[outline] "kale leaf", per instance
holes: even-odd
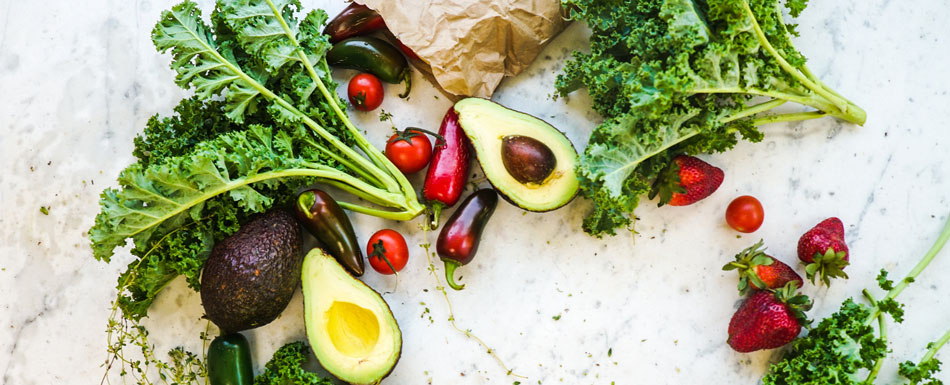
[[[757,142],[763,137],[756,127],[770,122],[803,120],[831,116],[862,125],[865,119],[864,111],[823,84],[805,65],[805,59],[791,43],[795,26],[784,24],[779,0],[563,0],[572,20],[585,20],[592,32],[589,53],[575,52],[555,84],[561,96],[586,86],[595,110],[606,118],[593,132],[578,169],[583,194],[594,201],[594,210],[584,221],[584,230],[595,235],[614,234],[616,228],[629,225],[632,212],[638,205],[640,196],[648,192],[660,173],[675,155],[722,152],[732,148],[740,137]],[[762,114],[786,102],[793,102],[812,107],[816,111],[773,115]],[[804,8],[805,2],[789,0],[785,4],[795,16]]]
[[[203,21],[197,3],[187,0],[164,12],[151,35],[158,51],[170,52],[177,85],[194,91],[194,97],[181,101],[172,117],[150,119],[144,132],[135,139],[135,162],[120,173],[117,188],[106,188],[100,199],[101,209],[89,234],[95,259],[109,262],[115,249],[132,241],[134,259],[119,279],[119,305],[127,318],[140,319],[161,289],[181,274],[192,288],[199,288],[200,271],[214,244],[232,234],[252,216],[291,199],[300,187],[317,182],[335,186],[381,208],[343,201],[338,202],[346,209],[390,219],[409,220],[424,211],[407,179],[347,118],[324,57],[331,44],[320,31],[328,16],[321,9],[302,14],[299,0],[218,0],[209,25]]]
[[[265,366],[264,372],[254,378],[254,385],[282,385],[286,384],[305,385],[330,385],[332,382],[302,368],[302,364],[306,361],[306,356],[310,353],[310,348],[302,342],[294,342],[285,345],[276,351],[271,359]]]

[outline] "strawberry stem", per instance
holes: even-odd
[[[847,255],[845,251],[840,252],[836,252],[833,247],[829,247],[824,254],[816,252],[813,257],[813,262],[806,265],[806,277],[813,283],[815,283],[815,278],[819,278],[819,282],[823,282],[826,286],[830,288],[831,278],[843,278],[847,279],[848,275],[842,270],[849,265],[848,261],[844,259]]]

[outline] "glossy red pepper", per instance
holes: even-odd
[[[351,37],[360,36],[385,28],[386,25],[382,17],[375,11],[363,5],[354,2],[348,6],[329,22],[323,32],[324,34],[329,36],[330,43],[334,43]]]
[[[465,187],[469,174],[472,151],[471,143],[459,124],[458,116],[452,106],[446,113],[439,129],[439,134],[444,140],[442,146],[435,147],[428,169],[423,189],[423,197],[432,204],[433,216],[429,226],[434,230],[438,225],[439,217],[442,207],[449,207],[457,203]]]
[[[399,50],[409,59],[416,60],[421,60],[419,56],[410,48],[404,44],[397,38],[395,38],[396,45]]]
[[[477,251],[482,231],[496,208],[498,200],[498,194],[492,189],[481,189],[471,194],[452,215],[441,231],[436,244],[437,253],[445,265],[445,273],[448,286],[456,290],[461,290],[465,286],[456,284],[454,280],[454,271],[460,266],[465,265],[471,262]]]

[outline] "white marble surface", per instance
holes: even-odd
[[[821,77],[869,111],[865,128],[828,120],[767,126],[763,144],[742,143],[732,152],[705,157],[726,171],[725,183],[714,196],[690,208],[658,208],[646,202],[639,211],[638,234],[596,240],[578,230],[589,204],[579,199],[559,212],[530,214],[503,203],[493,218],[475,262],[461,269],[467,289],[451,293],[459,323],[486,340],[515,371],[528,377],[522,384],[755,384],[777,351],[737,354],[724,343],[728,321],[738,302],[734,275],[718,270],[734,253],[762,237],[777,257],[792,263],[798,235],[825,216],[837,215],[845,221],[852,254],[851,279],[828,290],[806,289],[817,300],[813,318],[827,315],[847,296],[857,296],[883,265],[902,275],[929,246],[950,209],[950,124],[948,8],[944,1],[814,0],[803,17],[797,42]],[[0,0],[0,217],[0,384],[88,384],[100,381],[106,345],[105,324],[116,276],[130,257],[124,251],[109,265],[93,260],[85,233],[97,213],[97,196],[131,160],[132,139],[152,113],[168,114],[185,92],[174,86],[167,58],[156,53],[149,40],[150,28],[171,0],[26,1]],[[513,382],[477,345],[446,325],[446,304],[435,292],[420,250],[416,248],[397,288],[393,278],[367,273],[364,281],[385,294],[405,334],[402,358],[387,384],[509,384]],[[553,79],[570,49],[585,46],[585,29],[577,24],[557,39],[525,74],[504,82],[494,100],[548,119],[582,148],[596,120],[582,91],[568,100],[550,101]],[[901,298],[909,304],[905,324],[890,328],[892,355],[881,380],[893,384],[897,359],[918,359],[925,345],[950,326],[950,251],[946,250]],[[177,345],[199,350],[198,334],[204,327],[199,297],[177,279],[159,298],[147,323],[160,352]],[[449,102],[419,78],[409,103],[394,97],[398,87],[390,87],[383,108],[394,113],[396,124],[436,128]],[[258,368],[281,343],[304,338],[299,293],[280,320],[250,333]],[[758,233],[740,238],[723,224],[722,215],[730,199],[743,193],[758,196],[766,207],[766,222]],[[409,234],[412,246],[423,239],[413,224],[396,224],[357,216],[358,232],[363,236],[385,225]],[[388,132],[375,113],[353,115],[377,145]],[[323,6],[332,14],[343,7],[341,0],[305,1],[306,7]]]

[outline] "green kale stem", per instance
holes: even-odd
[[[318,143],[312,140],[308,136],[302,139],[308,144],[330,157],[348,169],[355,172],[365,179],[368,182],[372,184],[376,187],[382,188],[384,187],[382,182],[374,176],[368,173],[364,170],[356,166],[348,160],[340,156],[335,152],[330,150]]]
[[[928,345],[929,349],[921,359],[918,365],[922,364],[934,358],[937,353],[950,339],[950,330],[948,330],[939,340],[935,342]]]
[[[188,33],[192,35],[195,41],[202,45],[205,54],[211,55],[217,62],[222,64],[266,98],[300,118],[304,124],[328,142],[346,158],[352,161],[341,163],[362,177],[368,174],[373,176],[366,179],[372,183],[379,182],[385,190],[391,193],[399,192],[403,199],[394,200],[402,211],[398,212],[375,210],[385,214],[387,219],[395,217],[410,219],[421,213],[424,208],[417,198],[407,179],[376,149],[367,141],[350,121],[318,75],[287,24],[283,16],[271,0],[266,0],[273,13],[296,48],[296,52],[310,76],[333,109],[353,135],[359,147],[369,158],[364,157],[286,100],[273,92],[250,76],[235,64],[224,58],[217,50],[206,43],[194,30],[188,29]],[[341,172],[333,170],[347,177],[336,175],[308,175],[328,179],[334,179],[365,191],[369,194],[377,195],[384,200],[390,200],[376,188]],[[328,150],[320,146],[319,150]],[[178,21],[185,25],[183,19]],[[322,151],[328,154],[333,151]]]
[[[948,219],[936,241],[930,249],[906,277],[899,282],[894,288],[887,293],[884,300],[896,298],[929,264],[940,251],[950,238],[950,215],[948,215]],[[863,294],[868,299],[874,310],[865,322],[866,325],[877,318],[879,326],[879,335],[882,340],[886,342],[887,334],[885,315],[881,310],[879,306],[879,301],[875,300],[868,290],[864,289]],[[924,362],[931,358],[950,338],[950,330],[936,343],[935,343],[924,357],[921,362]],[[870,384],[874,381],[883,363],[883,356],[875,362],[873,367],[864,383]]]
[[[354,137],[359,147],[370,159],[375,165],[383,168],[388,174],[389,178],[382,178],[382,181],[390,191],[397,187],[405,197],[415,197],[415,191],[408,179],[380,151],[373,146],[361,135],[359,131],[342,110],[336,98],[329,91],[300,45],[295,34],[289,27],[280,10],[271,0],[265,0],[270,8],[274,16],[279,22],[286,36],[296,48],[296,53],[310,76],[328,103]],[[417,199],[405,199],[406,213],[417,215],[424,209]],[[379,212],[380,210],[369,209],[361,212]],[[397,186],[392,186],[391,182],[394,178]],[[365,159],[357,155],[360,160]],[[374,167],[371,171],[377,171]]]
[[[301,117],[304,123],[319,135],[345,154],[356,161],[359,165],[376,176],[390,187],[391,180],[376,167],[365,158],[359,155],[352,149],[320,125],[301,112],[297,108],[262,85],[236,65],[225,58],[213,47],[209,45],[193,29],[187,29],[188,33],[193,36],[193,40],[201,45],[205,53],[209,54],[218,62],[225,66],[233,73],[253,87],[266,98],[273,101],[289,111]],[[183,25],[188,25],[186,20],[177,20]],[[318,80],[317,84],[319,85],[323,82]],[[178,16],[172,12],[171,16]],[[357,139],[362,135],[356,135]]]
[[[771,123],[782,122],[800,121],[820,118],[829,115],[821,111],[812,111],[810,112],[805,112],[781,114],[759,117],[752,120],[752,125],[757,126]]]
[[[770,110],[786,103],[786,100],[778,99],[773,99],[773,100],[759,104],[746,108],[738,113],[722,119],[720,120],[724,123],[729,123],[733,121],[741,119],[763,112]]]
[[[918,275],[928,266],[950,238],[950,215],[948,215],[948,219],[937,240],[925,255],[909,273],[886,295],[885,299],[894,299],[911,283],[915,280]]]
[[[872,368],[869,372],[868,376],[864,382],[866,384],[872,384],[876,378],[883,364],[883,357],[879,357],[875,362]],[[883,313],[877,316],[879,327],[879,336],[883,344],[887,342],[887,335],[886,320]],[[874,308],[878,307],[877,301],[866,288],[862,292]]]
[[[772,46],[758,22],[747,0],[742,2],[744,9],[751,21],[754,30],[758,39],[762,45],[777,61],[782,68],[796,79],[804,86],[834,105],[837,109],[831,110],[823,109],[831,115],[862,126],[866,120],[866,112],[855,104],[824,88],[824,86],[813,81],[799,70],[786,61],[784,57]]]

